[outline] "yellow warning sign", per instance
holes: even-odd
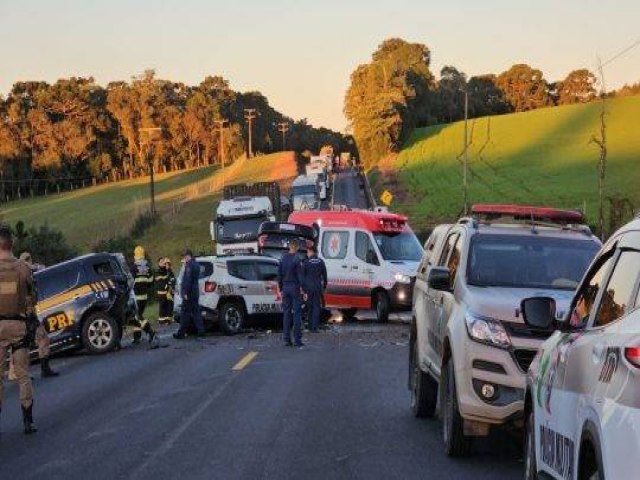
[[[386,190],[381,194],[380,200],[385,204],[383,205],[389,206],[391,203],[393,199],[393,195],[390,191]]]

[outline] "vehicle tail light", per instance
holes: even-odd
[[[633,365],[638,368],[640,368],[640,347],[626,347],[625,350],[625,356],[628,361]]]
[[[217,286],[216,282],[212,282],[208,281],[204,283],[204,289],[205,293],[214,293],[217,287]]]

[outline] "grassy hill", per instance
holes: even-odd
[[[211,248],[208,226],[217,202],[223,184],[272,180],[285,181],[297,174],[294,152],[285,152],[249,159],[241,158],[226,168],[210,167],[156,176],[156,199],[160,220],[144,233],[143,238],[135,240],[146,246],[151,258],[167,254],[177,259],[178,252],[187,245],[197,249]],[[83,251],[89,251],[98,241],[128,234],[135,220],[149,205],[149,178],[145,177],[129,181],[98,186],[61,194],[12,202],[0,207],[0,220],[14,225],[20,219],[29,227],[47,224],[62,231],[69,242]]]
[[[597,221],[597,164],[600,152],[590,139],[599,133],[601,104],[596,102],[591,104],[550,108],[523,113],[474,119],[469,122],[469,197],[471,202],[515,202],[585,209],[591,224]],[[394,210],[409,214],[415,224],[427,224],[458,217],[462,207],[462,156],[464,140],[463,121],[416,130],[398,156],[370,172],[376,191],[388,188],[395,194]],[[628,199],[636,208],[640,207],[640,106],[640,96],[608,100],[606,109],[608,156],[606,195]]]

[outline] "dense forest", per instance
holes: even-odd
[[[465,95],[469,118],[526,111],[549,106],[583,103],[594,100],[597,95],[595,74],[584,68],[573,70],[562,80],[548,81],[541,70],[526,64],[516,64],[504,72],[469,77],[454,66],[444,66],[437,80],[431,69],[431,52],[426,45],[393,38],[384,41],[373,54],[371,62],[358,66],[351,76],[351,82],[345,97],[344,110],[362,158],[370,163],[387,154],[398,150],[414,128],[456,121],[465,118]],[[630,95],[640,93],[640,84],[623,87],[610,95]]]
[[[91,78],[63,78],[52,84],[33,81],[16,83],[5,98],[0,97],[0,202],[15,198],[80,187],[87,184],[118,180],[147,174],[151,166],[156,173],[219,163],[222,154],[227,162],[248,150],[248,127],[245,109],[254,109],[255,118],[252,123],[252,150],[255,154],[268,153],[283,149],[283,139],[278,124],[286,123],[285,149],[318,152],[323,145],[332,145],[338,152],[352,147],[352,141],[341,134],[324,128],[314,128],[304,120],[295,121],[271,107],[266,97],[258,92],[241,93],[233,90],[224,78],[210,75],[196,87],[157,78],[153,70],[149,70],[127,82],[117,81],[102,87]],[[222,150],[220,146],[220,120],[227,120],[222,131]]]

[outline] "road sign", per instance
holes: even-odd
[[[385,190],[381,195],[380,199],[386,206],[390,205],[393,199],[393,195],[389,190]]]

